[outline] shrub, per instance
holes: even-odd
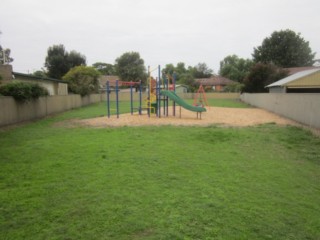
[[[48,90],[39,85],[35,83],[20,82],[16,81],[4,85],[0,87],[0,94],[4,95],[5,96],[11,96],[16,100],[21,102],[25,102],[30,101],[30,100],[39,98],[41,96],[47,96],[48,94]]]
[[[92,67],[82,66],[78,66],[73,68],[65,75],[64,74],[63,80],[67,81],[70,92],[77,94],[79,94],[82,96],[88,95],[92,93],[98,93],[99,87],[99,83],[98,78],[100,75],[99,71]]]
[[[235,83],[228,85],[224,88],[224,92],[241,92],[245,85],[241,83],[235,82],[237,83]]]

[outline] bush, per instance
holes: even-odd
[[[2,86],[0,86],[0,94],[4,95],[5,96],[11,96],[16,100],[21,102],[25,102],[29,101],[33,99],[36,99],[42,96],[47,96],[48,94],[48,90],[39,85],[35,83],[20,82],[16,81],[15,81]]]
[[[241,92],[243,89],[245,85],[241,83],[235,82],[237,83],[235,83],[228,85],[224,88],[224,92]]]
[[[99,84],[98,77],[100,76],[100,72],[96,70],[96,69],[92,67],[82,66],[78,66],[73,68],[65,75],[64,74],[63,80],[67,81],[70,92],[77,94],[79,94],[82,96],[88,95],[92,93],[98,93],[99,88]]]

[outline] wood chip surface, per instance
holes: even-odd
[[[72,120],[74,124],[78,125],[96,127],[102,128],[107,127],[134,126],[159,125],[195,126],[206,126],[214,124],[240,127],[256,125],[268,123],[273,123],[281,125],[297,125],[297,123],[293,121],[259,108],[233,108],[213,107],[207,108],[207,112],[201,114],[201,119],[197,119],[197,113],[186,110],[181,107],[181,119],[180,116],[180,109],[179,105],[176,109],[176,116],[173,116],[172,109],[169,109],[169,114],[168,118],[162,115],[159,119],[154,113],[149,117],[145,111],[142,116],[137,113],[132,114],[121,114],[118,119],[114,114],[110,118],[106,117],[100,117],[91,119],[77,120]]]

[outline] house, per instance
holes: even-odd
[[[289,76],[271,84],[266,86],[266,88],[268,88],[270,93],[320,93],[320,68],[314,68],[306,70],[300,71],[299,71]]]
[[[317,69],[319,67],[313,66],[308,66],[304,67],[298,67],[284,68],[284,70],[288,72],[288,76],[292,75],[299,72],[307,70]]]
[[[100,76],[98,80],[99,80],[99,87],[100,89],[104,89],[106,88],[106,84],[108,80],[111,83],[115,84],[116,80],[119,80],[119,77],[114,75],[103,75],[101,76]]]
[[[178,93],[187,93],[188,91],[188,86],[181,84],[176,84],[175,87],[175,92]],[[172,91],[174,90],[173,85],[174,84],[169,84],[168,88],[171,92]],[[164,85],[160,85],[160,89],[164,89]]]
[[[12,66],[10,65],[1,65],[0,68],[0,75],[1,75],[3,79],[3,83],[8,83],[12,81],[16,81],[29,82],[36,83],[45,88],[48,90],[49,95],[68,95],[68,85],[66,81],[64,81],[56,79],[43,77],[39,77],[27,74],[15,72],[12,71]]]
[[[218,92],[223,92],[226,86],[238,83],[227,78],[220,76],[213,76],[209,78],[204,78],[196,79],[196,83],[197,82],[202,85],[205,89],[211,89]]]

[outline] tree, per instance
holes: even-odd
[[[67,81],[70,92],[83,96],[87,95],[91,93],[97,93],[99,89],[99,83],[98,79],[100,75],[99,71],[92,67],[82,66],[76,66],[68,71],[68,72],[63,78],[63,80]]]
[[[67,60],[69,69],[70,69],[76,66],[82,66],[80,65],[86,66],[86,57],[82,54],[73,50],[67,54]]]
[[[271,34],[271,36],[264,39],[261,46],[254,48],[253,59],[257,64],[257,62],[268,63],[272,63],[278,66],[283,67],[293,67],[310,66],[313,64],[315,55],[309,46],[309,42],[304,40],[300,35],[300,33],[296,34],[293,30],[286,30],[276,31]]]
[[[213,74],[213,70],[210,69],[206,64],[207,63],[199,63],[194,67],[189,67],[189,71],[193,76],[195,78],[208,78],[212,76]]]
[[[168,75],[175,76],[175,78],[176,82],[180,82],[181,78],[181,76],[187,74],[188,72],[188,71],[185,66],[185,63],[181,62],[180,62],[175,66],[172,64],[166,64],[165,68],[163,69],[162,70],[162,74]]]
[[[195,79],[191,73],[183,73],[185,74],[181,74],[180,77],[179,83],[182,84],[187,85],[189,89],[191,92],[195,92],[199,87],[200,84],[199,83],[195,81]]]
[[[91,65],[96,69],[103,75],[116,75],[116,73],[115,66],[111,64],[101,62],[97,62]]]
[[[173,75],[173,74],[175,71],[175,67],[174,65],[170,63],[171,64],[167,64],[166,63],[165,68],[162,69],[162,73],[164,74],[168,74]]]
[[[137,52],[127,52],[122,55],[118,58],[116,60],[116,71],[121,80],[126,81],[131,81],[136,82],[140,81],[145,82],[147,78],[147,75],[146,70],[144,64],[144,60],[140,58],[140,54]]]
[[[5,49],[4,50],[0,44],[0,64],[7,64],[11,63],[14,59],[10,57],[11,50],[7,48]],[[0,32],[0,36],[2,34],[1,30]]]
[[[47,78],[48,77],[45,72],[46,71],[40,70],[38,70],[34,72],[33,71],[32,75],[38,77],[43,78]]]
[[[69,53],[66,51],[64,45],[60,44],[61,45],[52,45],[54,46],[48,48],[46,60],[45,58],[45,66],[47,69],[47,75],[52,78],[60,79],[72,68],[76,66],[85,65],[86,65],[86,61],[85,56],[75,51],[74,50]]]
[[[288,72],[272,64],[270,64],[256,63],[251,69],[249,74],[245,80],[244,83],[245,84],[244,89],[245,92],[256,93],[267,92],[266,86],[287,76]]]
[[[226,57],[221,61],[220,62],[220,66],[219,75],[230,79],[241,83],[249,73],[250,69],[253,64],[252,60],[240,58],[236,55],[230,55]]]

